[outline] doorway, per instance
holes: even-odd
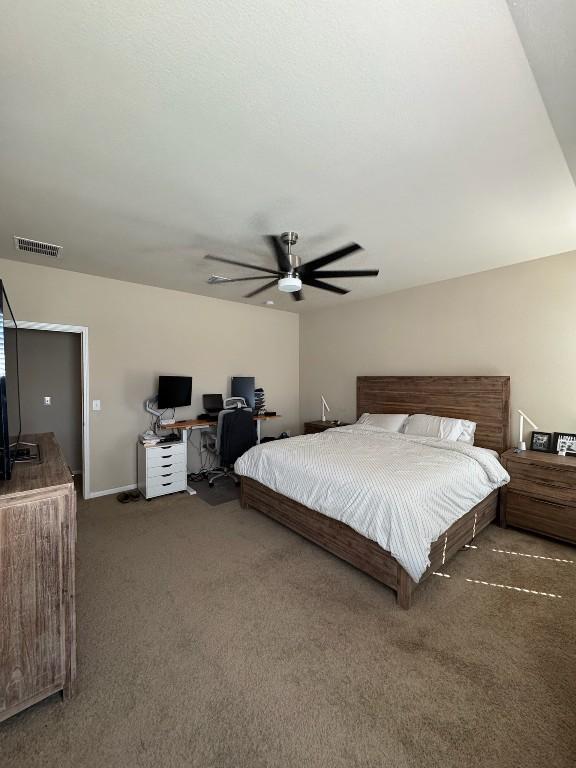
[[[82,327],[54,325],[17,321],[21,423],[22,434],[54,432],[68,465],[75,477],[75,483],[78,488],[81,479],[84,498],[90,498],[88,470],[89,464],[87,416],[88,393],[87,380],[87,329]],[[11,376],[8,380],[9,425],[18,425],[18,403],[16,378]],[[16,331],[8,328],[6,335],[6,358],[16,358]],[[11,427],[11,434],[18,427]]]

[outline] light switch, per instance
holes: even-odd
[[[44,405],[47,406],[51,406],[51,396],[44,396]]]
[[[93,411],[100,411],[101,409],[101,401],[99,400],[93,400]]]

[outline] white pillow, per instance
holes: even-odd
[[[369,426],[378,428],[388,432],[400,432],[408,418],[408,414],[375,414],[365,413],[358,419],[357,424],[363,424]]]
[[[476,427],[476,423],[472,421],[466,420],[461,420],[462,424],[462,432],[458,440],[472,445],[474,444],[474,438]]]
[[[407,420],[403,432],[407,434],[432,437],[443,440],[456,441],[462,441],[473,445],[476,423],[467,420],[421,414],[415,414],[410,416]]]

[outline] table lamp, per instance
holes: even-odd
[[[515,451],[519,453],[526,450],[526,443],[523,436],[524,430],[524,420],[528,421],[535,431],[539,429],[537,426],[522,410],[518,409],[518,412],[520,416],[519,425],[519,432],[518,443]]]
[[[326,411],[330,412],[330,408],[327,403],[323,395],[321,395],[322,409],[322,421],[325,422],[326,420]]]

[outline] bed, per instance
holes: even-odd
[[[398,457],[400,443],[406,443],[406,452],[424,468],[444,462],[451,456],[451,462],[469,470],[476,461],[476,454],[486,456],[485,464],[501,467],[490,452],[501,453],[509,447],[509,377],[491,376],[400,377],[380,376],[362,376],[357,378],[357,413],[423,413],[471,420],[477,423],[474,445],[487,450],[482,451],[445,444],[433,445],[425,439],[410,438],[400,435],[377,436],[365,435],[360,439],[353,429],[330,430],[324,433],[294,440],[318,440],[326,435],[326,443],[305,443],[307,448],[316,447],[330,465],[330,446],[347,445],[354,451],[354,445],[367,445],[376,456],[378,446],[383,445],[382,456]],[[426,567],[422,572],[378,543],[342,521],[310,507],[290,491],[289,495],[274,490],[270,481],[260,482],[258,473],[247,470],[259,455],[255,453],[240,464],[242,506],[249,506],[271,517],[378,580],[396,592],[398,605],[405,609],[410,608],[413,591],[432,573],[441,570],[451,557],[497,517],[498,489],[496,481],[486,487],[485,494],[464,515],[454,509],[454,520],[443,529],[435,519],[437,537],[426,541]],[[265,454],[270,465],[275,450],[280,458],[282,447],[278,446]],[[306,458],[300,443],[287,441],[294,451],[301,450],[302,460]],[[347,482],[346,493],[354,492],[353,482]],[[307,479],[304,460],[301,470],[303,481]],[[429,481],[434,483],[434,474],[430,474]],[[476,470],[477,478],[482,476],[481,470]],[[437,490],[442,495],[449,488]],[[473,488],[477,498],[480,489]]]

